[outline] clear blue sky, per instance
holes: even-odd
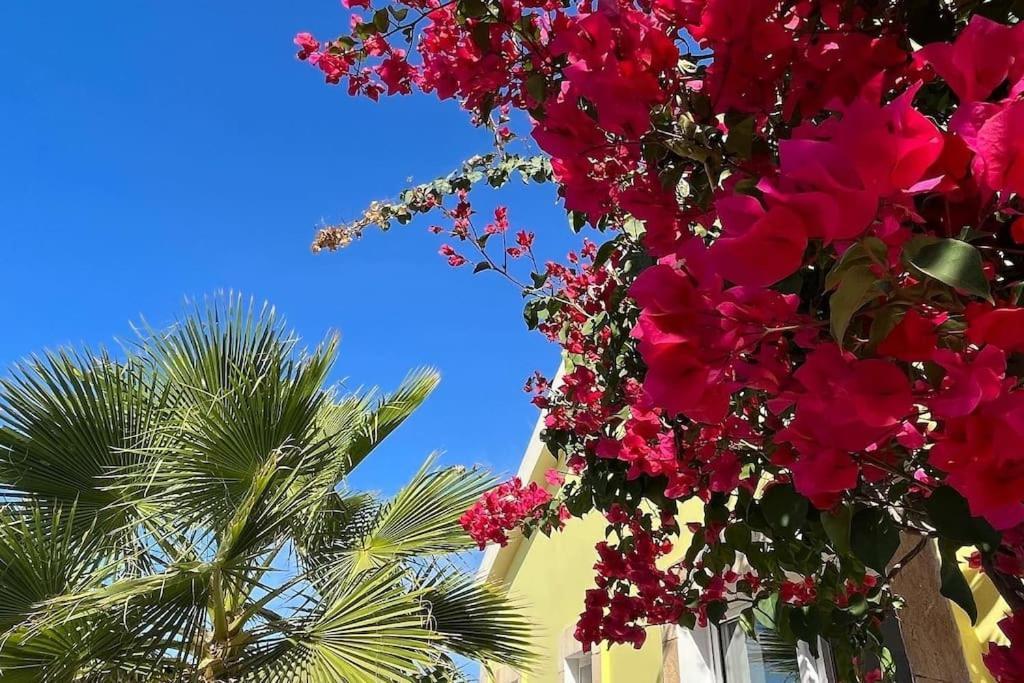
[[[333,328],[344,336],[336,378],[349,384],[394,386],[409,368],[428,363],[443,371],[443,385],[424,409],[354,478],[357,485],[392,492],[431,449],[443,449],[447,462],[484,463],[500,471],[514,471],[537,415],[520,388],[535,367],[551,373],[557,364],[557,349],[523,327],[520,296],[498,279],[451,270],[436,253],[440,241],[420,222],[385,235],[375,234],[341,254],[314,256],[307,250],[315,222],[352,218],[369,199],[395,194],[410,176],[422,182],[455,167],[462,158],[486,149],[486,141],[453,105],[425,97],[391,99],[378,104],[350,99],[342,89],[326,87],[312,70],[294,60],[291,38],[300,29],[331,36],[348,22],[336,0],[274,0],[47,2],[9,0],[0,4],[0,126],[0,222],[2,258],[0,365],[4,368],[28,353],[65,344],[95,345],[130,335],[129,323],[143,314],[153,325],[171,321],[186,298],[230,288],[271,301],[311,343]],[[572,241],[550,188],[516,189],[506,195],[515,226],[536,230],[549,256],[564,252]]]

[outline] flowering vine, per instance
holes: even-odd
[[[965,546],[1014,611],[1002,624],[1010,645],[991,647],[985,662],[1001,683],[1021,680],[1024,657],[1024,306],[1024,30],[1011,3],[994,0],[582,0],[403,0],[380,8],[350,0],[351,32],[327,42],[299,33],[297,55],[350,92],[372,98],[418,91],[458,100],[475,124],[492,130],[495,148],[446,179],[411,189],[394,202],[372,204],[363,218],[319,231],[314,248],[344,247],[372,224],[384,228],[430,211],[443,218],[441,253],[451,265],[496,272],[524,291],[526,322],[565,349],[565,369],[558,383],[538,375],[526,386],[545,415],[544,441],[572,476],[548,482],[554,492],[513,480],[490,493],[462,518],[478,542],[505,542],[512,528],[556,529],[566,517],[599,511],[610,523],[576,632],[580,641],[642,644],[647,626],[672,622],[690,627],[723,620],[727,606],[741,604],[746,629],[758,621],[792,643],[830,641],[840,680],[887,680],[893,676],[880,625],[901,604],[891,582],[928,541],[938,543],[942,593],[975,619],[976,606],[956,560]],[[504,207],[481,221],[469,196],[476,181],[501,186],[517,174],[527,181],[554,182],[574,229],[590,223],[603,236],[561,262],[538,263],[532,232],[515,231]],[[700,500],[703,519],[681,519],[681,503]],[[520,154],[525,127],[541,155]],[[681,549],[684,526],[693,540]]]

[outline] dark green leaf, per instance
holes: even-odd
[[[978,614],[974,598],[969,585],[960,569],[956,556],[957,545],[947,541],[939,541],[939,550],[941,559],[940,572],[940,593],[961,607],[970,618],[972,624],[976,623]]]
[[[488,8],[485,0],[461,0],[458,4],[460,14],[464,17],[469,17],[473,18],[488,15]]]
[[[983,519],[971,515],[969,506],[963,496],[949,486],[941,486],[934,491],[925,503],[925,508],[935,528],[943,538],[961,545],[972,545],[992,549],[999,544],[999,534]]]
[[[614,240],[610,240],[601,245],[601,246],[598,250],[594,262],[595,267],[602,265],[606,262],[616,247],[616,243]]]
[[[538,72],[534,72],[527,77],[525,85],[527,92],[536,102],[541,103],[545,101],[547,85],[544,75]]]
[[[729,125],[726,141],[726,150],[731,153],[746,158],[750,157],[755,129],[755,124],[753,116],[748,116],[738,123]]]
[[[752,536],[750,527],[742,523],[734,523],[726,527],[724,534],[726,543],[732,548],[741,552],[745,551],[751,542]]]
[[[885,573],[887,566],[900,544],[899,532],[886,512],[876,508],[866,508],[854,514],[851,525],[851,548],[855,556],[869,567],[881,573]]]
[[[834,510],[822,513],[821,518],[822,526],[832,545],[839,554],[845,555],[850,552],[850,545],[852,510],[848,505],[840,505]]]
[[[381,9],[374,13],[372,22],[377,31],[382,32],[387,31],[390,25],[390,16],[387,9]]]
[[[909,260],[912,266],[924,274],[945,284],[968,293],[991,300],[989,284],[984,275],[981,254],[974,246],[960,240],[952,239],[941,239],[922,246]]]
[[[718,624],[723,620],[728,609],[728,603],[723,600],[709,602],[706,607],[706,613],[709,621],[713,624]]]
[[[782,537],[792,537],[803,524],[806,519],[808,508],[808,500],[800,495],[789,485],[774,485],[765,492],[760,502],[760,507],[769,525]]]
[[[847,271],[853,267],[884,263],[887,257],[888,247],[878,237],[867,237],[848,248],[826,276],[825,288],[830,291],[839,286],[840,282]]]
[[[844,273],[836,290],[830,298],[830,326],[833,337],[842,346],[850,322],[854,314],[868,301],[875,295],[875,285],[877,278],[868,265],[858,265],[851,268]]]

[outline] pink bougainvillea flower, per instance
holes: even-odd
[[[1024,67],[1024,45],[1019,38],[1020,29],[995,22],[981,15],[975,15],[953,43],[933,43],[925,46],[917,52],[917,58],[932,67],[946,82],[963,103],[987,100],[996,88],[1009,78],[1018,80]]]
[[[845,492],[856,486],[859,468],[854,459],[847,453],[831,449],[805,451],[790,467],[793,474],[793,482],[796,490],[809,499],[817,508],[826,510],[832,508]]]
[[[969,414],[947,420],[929,457],[930,464],[948,473],[947,482],[967,499],[973,514],[983,516],[998,529],[1014,527],[1024,521],[1024,455],[1018,446],[1024,439],[1024,392],[1004,389],[1000,394],[985,401]]]
[[[295,45],[299,47],[298,58],[301,60],[306,60],[314,53],[318,51],[320,47],[320,43],[308,32],[301,32],[296,35],[293,41]]]
[[[1024,683],[1024,614],[1018,613],[1005,618],[998,624],[1001,631],[1010,641],[1010,645],[1002,645],[990,644],[988,653],[984,657],[984,662],[990,673],[1001,683]]]
[[[968,305],[966,313],[968,325],[967,338],[976,345],[990,344],[996,346],[1007,352],[1024,352],[1024,307],[1005,307],[997,308],[989,304],[981,303],[973,303]]]
[[[561,486],[565,481],[565,477],[561,472],[556,469],[548,469],[545,473],[545,479],[547,483],[553,486]]]
[[[723,224],[723,234],[713,245],[710,252],[712,259],[718,270],[727,280],[740,285],[764,286],[774,284],[799,269],[807,244],[807,234],[800,216],[786,206],[776,206],[766,210],[755,197],[741,195],[721,197],[715,202]]]
[[[946,373],[936,394],[928,400],[929,407],[939,417],[957,417],[967,415],[977,408],[980,403],[995,399],[1001,392],[1006,369],[1006,357],[1002,350],[994,346],[986,346],[972,358],[968,359],[947,349],[940,349],[934,355],[934,360],[944,369]]]
[[[906,361],[914,361],[929,360],[936,351],[938,337],[936,331],[934,322],[912,309],[907,312],[899,322],[877,347],[877,354],[885,356],[889,356]]]

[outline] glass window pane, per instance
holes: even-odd
[[[580,653],[566,658],[566,670],[568,674],[568,683],[593,683],[592,664],[592,656],[588,653]]]
[[[758,624],[755,628],[755,638],[747,636],[736,620],[721,625],[720,632],[722,657],[725,683],[800,683],[799,664],[796,649],[792,646],[779,640],[775,635]]]
[[[579,673],[578,683],[592,683],[592,665],[591,660],[588,656],[586,660],[581,662]]]

